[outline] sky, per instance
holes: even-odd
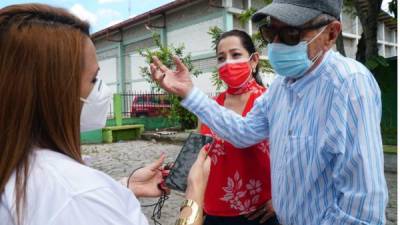
[[[42,3],[64,8],[68,10],[82,19],[90,22],[91,26],[91,33],[95,32],[130,18],[141,14],[163,5],[173,1],[171,0],[83,0],[36,0],[32,1],[22,0],[0,0],[0,8],[14,4],[31,3],[33,2],[38,3]]]
[[[92,27],[91,32],[95,32],[130,18],[141,14],[168,3],[173,1],[171,0],[86,0],[82,1],[76,0],[37,0],[33,1],[17,0],[0,0],[0,8],[8,5],[26,3],[34,2],[48,4],[65,8],[82,19],[89,21]],[[392,0],[383,0],[382,7],[383,10],[388,11],[388,3]]]

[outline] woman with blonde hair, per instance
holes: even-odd
[[[159,184],[163,181],[159,169],[163,161],[163,157],[148,166],[136,171],[128,183],[127,188],[101,172],[85,166],[82,161],[80,145],[80,131],[91,129],[100,129],[105,125],[107,109],[111,93],[105,84],[97,78],[98,68],[95,48],[89,36],[89,25],[63,9],[40,4],[24,4],[10,6],[0,9],[0,187],[0,224],[35,224],[39,225],[52,224],[56,225],[71,224],[77,225],[84,224],[128,224],[143,225],[148,223],[140,209],[140,205],[135,196],[144,197],[155,197],[161,195]],[[182,213],[184,223],[187,218],[195,224],[201,224],[202,211],[190,212],[190,208],[197,204],[201,210],[209,163],[203,151],[190,172],[186,196],[191,204],[185,204]]]

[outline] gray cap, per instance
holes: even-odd
[[[342,7],[343,0],[273,0],[273,2],[265,7],[257,11],[252,17],[252,22],[258,22],[262,19],[266,17],[270,16],[291,26],[300,26],[306,23],[316,17],[324,13],[333,16],[339,20]]]

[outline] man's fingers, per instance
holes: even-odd
[[[179,58],[180,57],[174,56],[173,55],[173,59],[175,63],[177,71],[183,71],[187,70],[187,68]]]
[[[156,67],[156,69],[160,70],[163,73],[165,73],[170,70],[155,56],[152,57],[153,61],[153,62]]]
[[[153,63],[151,64],[150,65],[151,75],[153,80],[156,81],[160,81],[162,77],[162,72],[158,70],[155,64]]]
[[[253,214],[247,218],[250,220],[254,220],[258,218],[266,212],[262,209],[260,209],[258,210]]]
[[[264,223],[274,215],[274,214],[275,213],[271,212],[266,214],[261,218],[260,223],[260,224]]]
[[[244,217],[249,218],[250,217],[258,211],[254,211],[252,212],[251,212],[247,214],[244,215]]]

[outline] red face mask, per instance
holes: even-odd
[[[238,60],[233,60],[227,61],[222,64],[218,66],[219,75],[220,79],[224,81],[230,88],[237,88],[243,86],[246,82],[250,80],[251,74],[252,69],[249,62],[249,59],[240,59]]]

